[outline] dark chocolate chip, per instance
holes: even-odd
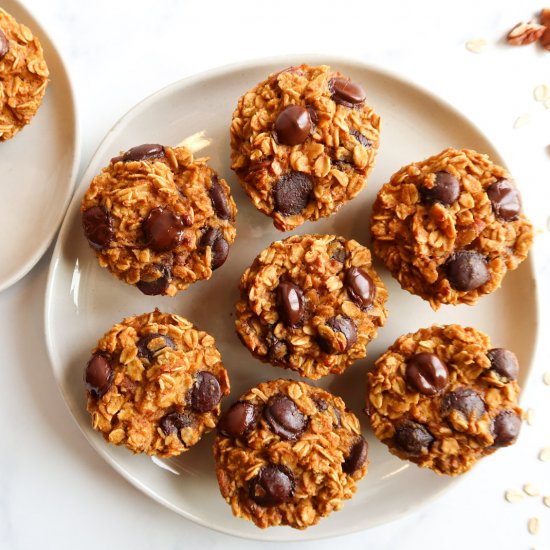
[[[172,339],[166,335],[158,333],[151,333],[142,337],[137,343],[138,353],[138,357],[143,358],[147,358],[150,363],[156,354],[161,350],[167,347],[169,347],[176,350],[176,346]],[[157,340],[157,343],[154,349],[150,349],[149,345],[153,340]]]
[[[368,149],[372,148],[372,142],[365,136],[356,130],[352,130],[350,133],[362,146]]]
[[[192,418],[188,415],[183,413],[177,412],[173,412],[162,417],[159,423],[161,429],[163,433],[167,436],[174,433],[177,433],[179,438],[180,430],[187,427],[191,426],[193,422]]]
[[[311,398],[314,403],[319,411],[322,412],[326,411],[328,407],[327,402],[322,398],[315,395],[311,397]]]
[[[361,308],[368,308],[373,302],[375,294],[375,286],[371,278],[363,268],[353,267],[345,273],[344,283],[350,296],[351,300]]]
[[[312,180],[306,174],[296,171],[292,171],[281,176],[275,185],[273,191],[274,209],[284,216],[288,216],[301,213],[307,205],[313,188]]]
[[[207,371],[202,371],[197,373],[195,382],[191,392],[191,406],[195,411],[203,413],[214,409],[219,403],[222,395],[220,385],[216,377],[211,373]]]
[[[498,415],[494,420],[492,426],[492,431],[494,439],[493,447],[501,447],[511,445],[517,440],[521,427],[521,419],[513,410],[505,410]]]
[[[367,459],[368,447],[367,443],[361,435],[359,440],[352,446],[348,457],[347,457],[342,465],[342,471],[350,475],[361,468],[365,463]]]
[[[249,496],[255,503],[261,506],[268,507],[279,505],[291,499],[295,493],[295,481],[293,473],[288,467],[281,465],[269,464],[261,469],[256,477],[250,481],[249,490]]]
[[[333,251],[331,255],[331,259],[333,259],[343,264],[345,263],[347,257],[347,253],[344,247],[342,246],[337,246]]]
[[[136,285],[141,292],[147,295],[161,295],[165,293],[170,283],[171,277],[171,271],[169,267],[161,263],[160,265],[156,266],[159,277],[151,280],[141,279]]]
[[[446,393],[441,402],[441,413],[446,416],[453,411],[458,411],[468,420],[472,418],[476,420],[484,414],[486,410],[484,401],[475,390],[468,388],[460,388],[453,392]]]
[[[144,234],[147,247],[159,252],[169,251],[177,247],[181,242],[183,238],[185,225],[184,219],[176,214],[170,209],[166,207],[156,207],[151,210],[143,222],[142,227]]]
[[[151,159],[165,157],[165,150],[164,146],[157,144],[142,144],[134,147],[125,152],[122,156],[122,161],[126,162],[133,161],[138,161]]]
[[[257,422],[257,409],[255,405],[249,402],[237,402],[231,406],[221,419],[218,425],[219,432],[225,436],[237,438],[247,435]]]
[[[412,388],[425,395],[435,395],[441,391],[446,387],[448,380],[448,369],[446,365],[437,355],[430,353],[418,353],[407,360],[405,376],[408,383]]]
[[[343,353],[351,348],[357,341],[357,328],[353,320],[346,316],[338,315],[327,320],[325,324],[335,332],[342,333],[346,339],[346,344],[344,349],[336,349],[330,344],[332,343],[321,337],[320,343],[321,347],[328,353]]]
[[[289,105],[278,115],[274,126],[277,139],[279,143],[292,146],[300,144],[304,142],[310,134],[312,125],[308,109],[298,105]]]
[[[113,238],[114,233],[110,214],[103,206],[93,206],[82,213],[82,223],[85,235],[90,245],[96,250],[101,250],[109,246]]]
[[[362,104],[366,98],[366,91],[359,85],[354,83],[350,80],[340,77],[336,77],[329,80],[329,88],[331,92],[331,97],[336,103],[347,106],[353,106]]]
[[[306,108],[309,114],[310,119],[311,123],[311,127],[310,134],[314,133],[316,129],[318,122],[318,115],[317,111],[314,106],[310,105],[309,104]]]
[[[114,372],[107,357],[100,353],[95,353],[88,362],[85,371],[85,381],[88,391],[96,398],[101,398],[110,388],[112,384],[114,376]]]
[[[427,451],[434,440],[433,436],[424,425],[418,423],[411,420],[405,420],[397,426],[394,437],[394,443],[399,449],[413,456],[419,456],[425,451]]]
[[[206,227],[202,235],[199,240],[199,248],[203,249],[209,246],[212,247],[215,241],[221,236],[221,232],[218,228]]]
[[[427,204],[440,203],[446,206],[450,206],[452,204],[458,199],[460,192],[460,185],[455,176],[445,171],[440,171],[435,174],[435,180],[432,188],[428,188],[422,185],[420,188],[420,194],[423,203]]]
[[[208,193],[214,210],[219,219],[226,220],[231,219],[232,215],[231,209],[224,189],[215,175],[212,178],[212,183]]]
[[[279,283],[277,290],[277,301],[279,314],[284,323],[288,326],[298,326],[302,322],[304,315],[304,294],[302,289],[297,285],[293,283],[284,281]]]
[[[296,406],[293,400],[281,394],[279,394],[270,398],[264,410],[264,417],[274,433],[283,439],[288,440],[295,440],[300,437],[306,426],[306,419]]]
[[[9,51],[10,47],[9,46],[9,41],[7,37],[4,32],[0,29],[0,61],[6,56]]]
[[[444,264],[444,267],[451,287],[459,291],[468,291],[476,289],[487,283],[491,277],[486,259],[480,254],[476,252],[463,250],[456,253]]]
[[[513,221],[518,219],[521,211],[521,201],[520,196],[516,188],[507,180],[500,180],[491,184],[487,189],[487,194],[491,202],[494,213],[497,218],[504,221]]]
[[[286,341],[280,340],[273,335],[269,335],[266,339],[266,341],[268,348],[268,357],[270,362],[276,364],[283,362],[288,353],[288,349]]]
[[[222,235],[221,231],[217,228],[207,227],[199,241],[199,248],[205,248],[209,246],[211,247],[211,255],[212,253],[211,266],[212,270],[215,270],[225,263],[227,259],[229,251],[229,245]]]
[[[488,351],[487,355],[491,363],[491,369],[501,376],[509,380],[516,380],[519,372],[519,365],[517,357],[512,351],[501,348],[495,348]]]

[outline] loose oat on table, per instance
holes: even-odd
[[[528,529],[529,533],[533,535],[537,535],[539,533],[540,527],[540,522],[539,518],[535,517],[533,517],[528,520]]]
[[[423,161],[410,164],[400,169],[381,189],[374,204],[371,222],[373,249],[404,289],[429,301],[434,310],[442,304],[473,304],[482,296],[498,289],[507,271],[515,269],[526,257],[533,240],[533,227],[522,212],[520,196],[506,170],[495,164],[485,155],[467,149],[459,150],[450,148]]]
[[[240,98],[232,119],[231,132],[232,165],[245,191],[259,210],[272,217],[275,227],[283,232],[292,229],[307,221],[329,216],[361,191],[373,166],[379,143],[379,118],[366,101],[367,92],[356,82],[327,66],[312,67],[301,65],[272,74]]]
[[[30,122],[40,105],[48,83],[49,72],[44,58],[41,44],[28,27],[19,23],[4,10],[0,7],[0,141],[5,141],[11,138],[26,125]]]
[[[183,317],[156,311],[128,318],[112,327],[98,342],[86,367],[84,375],[87,391],[87,408],[91,415],[93,428],[102,433],[106,441],[118,445],[124,445],[134,452],[165,457],[178,455],[186,451],[216,426],[220,413],[220,399],[229,393],[229,380],[213,337],[195,327]]]
[[[368,376],[367,409],[375,435],[396,455],[441,474],[458,475],[470,469],[477,460],[515,442],[520,431],[522,412],[517,403],[519,391],[517,358],[511,351],[500,348],[491,348],[488,336],[477,330],[456,325],[434,326],[399,338],[376,362],[373,370]]]
[[[523,491],[529,496],[540,496],[540,491],[537,487],[530,483],[526,483],[523,487]]]
[[[347,409],[342,399],[323,390],[301,382],[281,379],[263,383],[245,393],[229,409],[220,421],[214,447],[217,477],[221,493],[232,509],[233,515],[253,521],[260,528],[285,524],[301,530],[315,524],[322,518],[340,509],[356,490],[356,482],[367,474],[367,444],[361,433],[358,418]]]
[[[473,53],[480,53],[484,52],[487,48],[488,44],[487,40],[481,38],[479,39],[472,39],[466,42],[465,45],[466,49]]]
[[[515,490],[507,490],[505,493],[505,498],[507,502],[512,503],[516,503],[524,500],[525,496],[521,491]]]
[[[550,447],[547,447],[542,449],[539,453],[538,457],[540,461],[545,462],[550,462]]]
[[[196,281],[210,278],[213,271],[225,262],[236,234],[235,221],[237,210],[227,183],[208,166],[206,158],[194,159],[190,151],[184,147],[165,147],[155,144],[145,144],[133,148],[117,157],[93,179],[82,201],[81,210],[84,233],[100,264],[121,280],[136,287],[147,295],[174,295]]]
[[[372,266],[370,250],[356,242],[332,235],[305,235],[290,237],[282,241],[276,241],[259,254],[240,279],[241,298],[236,305],[236,329],[240,338],[253,355],[262,361],[293,370],[308,378],[316,379],[329,374],[339,374],[356,360],[365,357],[368,343],[376,336],[378,328],[384,325],[387,315],[385,307],[387,292],[382,281]]]

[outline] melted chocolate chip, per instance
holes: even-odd
[[[289,105],[278,115],[274,126],[277,139],[279,143],[292,146],[300,144],[304,142],[310,134],[312,125],[308,109],[297,105]]]
[[[203,249],[209,246],[211,247],[211,269],[215,270],[225,263],[227,259],[229,251],[229,245],[218,228],[207,227],[199,241],[199,248]]]
[[[521,419],[513,410],[505,410],[498,415],[494,420],[492,426],[492,431],[494,439],[493,447],[501,447],[511,445],[517,440],[521,427]]]
[[[169,347],[176,350],[176,346],[172,339],[166,335],[158,333],[151,333],[142,337],[137,343],[138,353],[138,357],[147,359],[150,363],[156,354],[161,350],[167,347]],[[152,350],[150,344],[154,339],[156,343]]]
[[[460,192],[460,185],[455,176],[445,171],[440,171],[435,174],[435,181],[432,188],[421,186],[420,191],[422,202],[426,204],[440,203],[446,206],[450,206],[452,204],[458,199]]]
[[[329,80],[329,88],[331,92],[331,96],[334,101],[339,104],[350,107],[362,104],[366,98],[366,91],[359,85],[354,83],[350,80],[340,77],[336,77]]]
[[[279,394],[270,398],[264,410],[264,417],[272,430],[277,435],[286,440],[295,440],[299,438],[305,429],[307,421],[303,414],[299,410],[291,399],[281,394]]]
[[[220,385],[216,377],[211,373],[207,371],[202,371],[197,373],[195,383],[191,391],[191,406],[195,411],[203,413],[214,409],[219,403],[222,395]]]
[[[357,304],[360,308],[368,308],[373,302],[375,294],[375,287],[371,278],[363,268],[353,267],[346,271],[344,280],[344,284],[352,301]]]
[[[307,205],[313,188],[312,180],[303,172],[292,171],[281,176],[273,188],[274,209],[284,216],[288,216],[301,213]]]
[[[143,293],[147,295],[161,295],[165,293],[170,283],[171,275],[171,271],[169,267],[163,264],[156,266],[159,277],[150,280],[144,279],[141,280],[136,283],[137,288]]]
[[[468,388],[460,388],[453,392],[446,393],[441,402],[441,413],[445,416],[449,414],[453,411],[458,411],[469,421],[472,417],[475,421],[484,414],[486,410],[484,401],[476,391]]]
[[[513,221],[518,219],[521,211],[521,202],[519,194],[515,187],[507,180],[499,180],[490,185],[487,189],[487,194],[491,202],[494,213],[497,218],[505,222]]]
[[[151,159],[165,157],[165,150],[164,146],[157,144],[141,144],[143,145],[136,146],[130,149],[123,154],[121,160],[125,162],[146,160]]]
[[[7,37],[4,32],[0,29],[0,61],[6,56],[9,51],[10,47],[9,46],[9,41]]]
[[[365,136],[356,130],[352,130],[349,134],[356,138],[357,141],[364,147],[368,149],[372,148],[372,142]]]
[[[90,245],[96,250],[101,250],[109,246],[113,238],[114,233],[110,214],[103,206],[93,206],[82,213],[82,223],[85,235]]]
[[[303,321],[304,313],[304,294],[302,289],[296,284],[289,282],[280,282],[277,288],[277,301],[279,314],[284,323],[288,326],[298,326]]]
[[[249,486],[249,496],[255,503],[261,506],[268,507],[279,505],[291,499],[295,493],[295,479],[293,473],[288,467],[281,465],[269,464],[261,469],[256,477],[251,480]]]
[[[156,207],[151,210],[143,222],[142,227],[147,247],[159,252],[169,251],[177,247],[182,241],[185,227],[185,223],[182,217],[177,215],[170,209],[166,207]]]
[[[268,347],[268,354],[269,362],[276,364],[283,362],[288,353],[288,349],[286,341],[280,340],[273,335],[269,335],[266,340]]]
[[[367,459],[368,447],[367,443],[361,435],[359,439],[352,447],[349,456],[347,457],[342,465],[342,470],[346,473],[351,475],[356,471],[360,469],[365,463]]]
[[[322,412],[326,411],[328,407],[327,402],[322,398],[318,396],[315,395],[311,397],[311,398],[314,403],[319,411]]]
[[[501,348],[495,348],[488,351],[487,355],[491,363],[491,369],[504,378],[511,380],[516,380],[519,372],[519,364],[516,356],[512,351]]]
[[[331,259],[333,259],[343,264],[345,263],[347,257],[347,253],[344,247],[342,246],[337,246],[339,247],[335,247],[331,255]]]
[[[394,437],[394,443],[399,449],[413,456],[418,456],[429,449],[434,440],[433,436],[424,425],[418,423],[410,420],[406,420],[397,426]]]
[[[85,381],[88,391],[96,398],[101,398],[111,387],[114,376],[114,372],[107,357],[100,353],[95,353],[88,362],[85,371]]]
[[[257,422],[257,409],[255,405],[249,402],[237,402],[231,406],[221,419],[218,425],[219,432],[225,436],[237,438],[247,435]]]
[[[173,412],[168,414],[161,418],[159,422],[160,427],[163,433],[167,436],[171,434],[177,433],[179,438],[180,430],[190,426],[194,423],[192,419],[189,415],[183,413],[177,412]]]
[[[225,220],[231,219],[232,215],[231,209],[224,189],[216,176],[213,176],[211,186],[209,190],[209,196],[214,210],[218,218]]]
[[[437,355],[429,353],[421,353],[415,355],[408,359],[405,373],[405,377],[408,383],[412,388],[425,395],[434,395],[440,392],[446,387],[448,380],[448,369],[446,365]]]
[[[476,289],[484,285],[492,278],[485,258],[477,252],[464,250],[456,253],[444,264],[444,267],[451,287],[459,291],[468,291]]]
[[[343,353],[350,349],[357,341],[357,328],[353,320],[346,316],[338,315],[327,320],[326,325],[330,327],[334,332],[338,332],[343,334],[346,340],[346,344],[344,349],[336,349],[333,343],[324,338],[320,338],[320,344],[323,350],[329,353]]]
[[[310,105],[309,104],[306,108],[309,114],[310,119],[311,123],[311,127],[310,134],[312,134],[315,132],[318,122],[318,115],[317,111],[314,106]]]

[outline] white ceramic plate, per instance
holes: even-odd
[[[0,214],[4,235],[0,242],[0,292],[20,279],[36,264],[53,239],[65,212],[72,192],[79,162],[80,150],[75,101],[67,70],[57,49],[45,31],[23,6],[14,0],[2,0],[1,6],[19,22],[27,25],[40,40],[50,72],[50,81],[42,104],[31,122],[10,140],[0,143],[1,184],[0,189]]]
[[[428,156],[448,146],[471,147],[490,154],[497,162],[503,160],[477,128],[444,102],[391,74],[350,61],[308,56],[297,58],[272,59],[223,68],[180,81],[146,99],[123,117],[113,128],[94,155],[65,219],[52,260],[46,303],[47,341],[53,369],[64,397],[77,422],[94,448],[122,475],[153,498],[193,521],[233,535],[266,540],[305,540],[347,533],[387,522],[418,507],[448,488],[454,481],[395,458],[371,435],[363,409],[366,369],[400,334],[436,323],[459,323],[472,325],[489,333],[495,346],[507,346],[517,352],[525,375],[529,368],[536,337],[536,307],[532,261],[526,261],[518,271],[508,274],[502,288],[473,307],[444,307],[435,314],[424,301],[403,291],[382,267],[377,266],[389,289],[389,321],[369,347],[369,359],[357,362],[341,376],[331,377],[317,383],[342,397],[361,419],[370,447],[370,473],[358,485],[358,493],[339,511],[303,533],[284,527],[261,531],[245,520],[236,519],[218,492],[211,449],[213,433],[181,457],[161,462],[106,444],[100,435],[90,428],[82,376],[89,354],[97,339],[114,323],[126,316],[150,311],[157,305],[161,310],[180,313],[215,336],[230,376],[232,391],[225,407],[251,386],[267,379],[291,376],[289,372],[257,362],[240,343],[233,329],[233,306],[238,297],[237,286],[240,275],[263,248],[284,235],[274,230],[270,219],[253,209],[229,168],[229,127],[233,110],[240,95],[272,72],[303,61],[313,64],[329,63],[365,86],[369,101],[382,116],[381,148],[368,188],[331,218],[303,225],[297,232],[337,233],[367,243],[370,206],[381,185],[402,165]],[[208,281],[200,282],[176,297],[145,297],[137,289],[123,284],[99,267],[81,232],[79,204],[90,179],[118,152],[144,142],[175,144],[196,133],[201,155],[210,155],[212,165],[230,182],[238,207],[238,235],[226,264]]]

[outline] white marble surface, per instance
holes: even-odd
[[[25,4],[52,34],[73,75],[81,122],[83,167],[105,133],[122,114],[142,98],[170,82],[202,70],[251,57],[308,52],[344,55],[390,68],[440,94],[472,118],[490,136],[503,153],[522,188],[526,210],[541,230],[535,249],[542,311],[540,335],[548,334],[550,317],[544,310],[550,299],[550,233],[546,227],[550,209],[550,112],[532,99],[533,87],[544,82],[550,85],[550,54],[534,47],[508,48],[502,41],[503,34],[519,20],[531,18],[542,5],[532,0],[485,1],[465,0],[459,3],[433,0],[337,3],[325,1],[233,2],[139,1],[25,0]],[[52,376],[45,347],[42,314],[50,250],[25,279],[0,294],[0,428],[2,444],[0,456],[0,549],[13,550],[38,548],[62,550],[104,548],[256,548],[259,543],[235,539],[198,526],[163,508],[129,485],[94,453],[68,414]],[[549,370],[550,345],[544,336],[521,404],[536,409],[536,425],[525,426],[518,444],[485,460],[442,498],[391,524],[336,539],[300,544],[301,548],[329,549],[338,546],[375,549],[550,548],[550,511],[537,496],[514,505],[504,502],[503,491],[531,482],[550,496],[550,464],[537,461],[538,450],[550,444],[550,387],[542,384],[543,371]],[[485,37],[491,45],[484,54],[472,54],[463,47],[466,39]],[[541,519],[541,531],[536,537],[527,532],[527,520],[534,515]],[[521,129],[512,129],[515,118],[529,111],[532,122]]]

